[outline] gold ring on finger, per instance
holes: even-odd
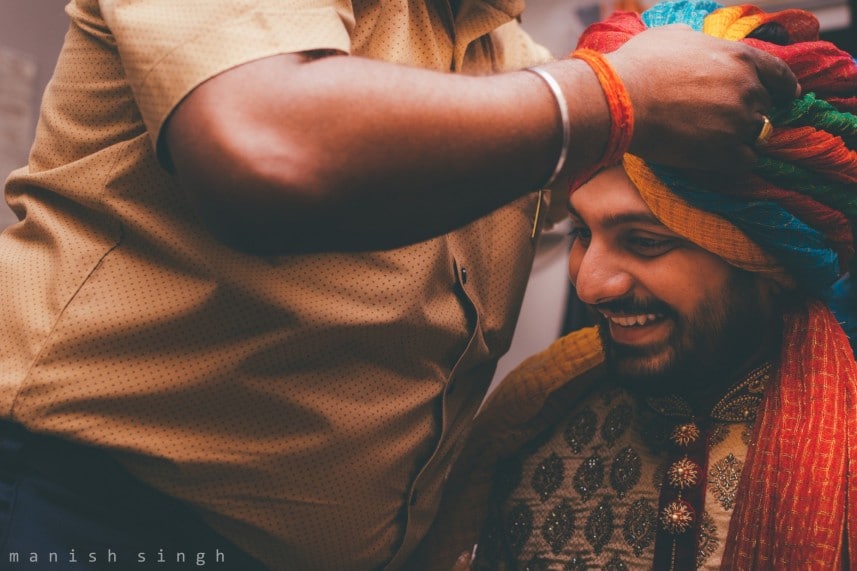
[[[755,144],[758,146],[764,145],[769,139],[773,132],[773,126],[770,120],[766,115],[762,115],[763,120],[763,124],[759,133],[756,139]]]

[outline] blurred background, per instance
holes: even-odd
[[[0,0],[0,141],[0,180],[4,180],[10,171],[25,164],[34,133],[40,98],[53,70],[68,24],[64,10],[65,0]],[[566,266],[569,241],[567,226],[561,223],[542,236],[510,352],[500,361],[495,379],[501,378],[524,358],[544,348],[561,334],[585,322],[586,318],[569,289]],[[521,21],[523,27],[557,57],[565,56],[572,51],[583,28],[617,9],[641,11],[653,4],[654,0],[529,0]],[[752,3],[768,11],[796,8],[809,9],[818,17],[823,37],[857,57],[857,0],[757,0]],[[0,203],[0,229],[13,222],[14,216],[4,203]],[[719,0],[724,5],[744,3],[731,0]]]

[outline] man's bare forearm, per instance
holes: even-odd
[[[181,182],[213,232],[229,243],[251,252],[275,253],[392,248],[445,233],[540,187],[550,175],[561,148],[562,126],[554,96],[537,75],[520,71],[472,78],[348,56],[312,59],[296,54],[271,57],[234,68],[200,85],[178,106],[165,129],[164,140]],[[627,87],[638,119],[630,151],[663,163],[692,168],[740,168],[750,166],[762,113],[770,108],[772,97],[793,97],[796,83],[783,63],[748,47],[679,29],[645,31],[608,57]],[[571,134],[568,163],[557,181],[557,188],[599,159],[605,147],[611,119],[602,87],[585,62],[573,58],[546,65],[566,96]],[[680,45],[684,51],[679,56],[670,51]]]
[[[549,176],[560,149],[561,127],[554,99],[539,78],[525,72],[477,78],[429,71],[341,55],[302,63],[297,56],[280,56],[250,63],[215,78],[196,89],[176,111],[167,128],[167,145],[182,181],[214,229],[228,241],[252,251],[278,252],[390,247],[427,238],[457,227],[539,187]],[[595,161],[604,144],[607,122],[607,106],[588,104],[572,111],[574,131],[591,135],[575,137],[571,166]],[[591,92],[580,100],[598,101],[601,91],[593,75],[579,61],[577,85]]]

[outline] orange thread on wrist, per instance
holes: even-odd
[[[603,167],[619,163],[629,147],[634,129],[634,115],[630,97],[623,83],[602,53],[589,49],[579,49],[572,53],[571,57],[585,61],[595,73],[607,101],[610,115],[610,126],[606,148],[601,158],[587,174],[586,178],[578,179],[581,184]],[[573,191],[579,184],[571,186]]]

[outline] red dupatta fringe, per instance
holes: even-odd
[[[857,483],[853,474],[857,459],[857,366],[846,336],[830,310],[822,302],[811,302],[805,311],[790,313],[785,318],[781,367],[778,381],[769,387],[756,422],[754,444],[749,449],[727,538],[722,569],[741,571],[794,569],[827,571],[843,569],[846,561],[850,561],[850,569],[857,569]]]

